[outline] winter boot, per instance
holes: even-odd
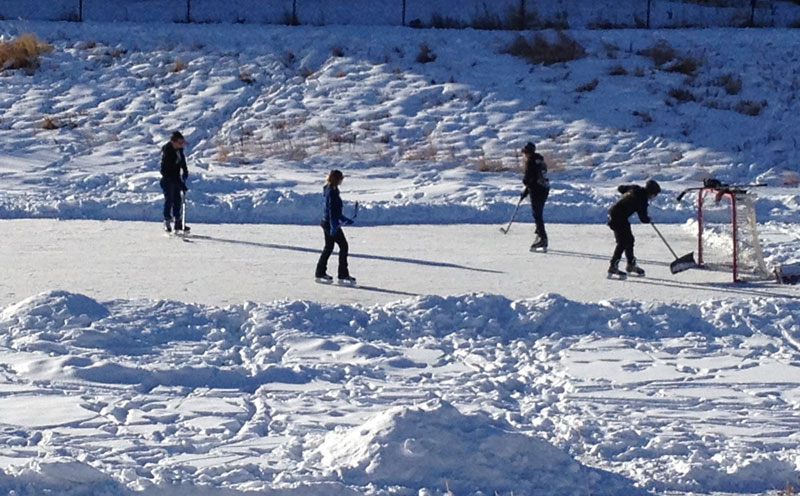
[[[645,276],[645,271],[637,265],[637,261],[635,258],[627,262],[626,271],[631,274],[639,276]]]
[[[168,233],[171,233],[173,229],[172,228],[172,223],[171,219],[165,219],[164,224],[165,231]]]
[[[316,282],[326,284],[331,284],[333,281],[333,277],[327,274],[322,274],[320,275],[316,275],[315,278]]]
[[[608,277],[618,277],[623,278],[627,276],[626,272],[620,270],[619,267],[620,259],[611,260],[610,265],[608,271]]]
[[[183,225],[180,220],[179,220],[175,222],[175,228],[174,226],[175,231],[181,231],[185,233],[187,233],[190,231],[190,227],[187,225]]]
[[[338,277],[338,283],[342,285],[355,285],[357,280],[353,277],[348,275],[349,276],[342,277]]]

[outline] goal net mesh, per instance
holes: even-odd
[[[758,228],[755,210],[755,194],[740,191],[720,192],[716,190],[702,190],[698,200],[698,221],[699,225],[698,254],[698,263],[710,268],[732,271],[736,280],[763,279],[769,275],[764,259],[758,235]]]

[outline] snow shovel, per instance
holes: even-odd
[[[500,227],[500,231],[504,234],[507,234],[510,229],[511,226],[514,221],[524,197],[521,197],[518,202],[510,219],[507,226],[505,227]]]
[[[692,268],[696,268],[697,264],[694,259],[694,253],[691,252],[681,257],[678,257],[665,238],[658,229],[655,224],[651,222],[653,228],[675,258],[675,259],[670,265],[671,274],[676,274]]]

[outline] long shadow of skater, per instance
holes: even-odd
[[[375,255],[357,254],[349,253],[350,258],[355,258],[421,265],[442,268],[448,268],[478,272],[487,273],[502,274],[505,272],[496,270],[471,267],[453,263],[432,261],[400,257],[395,257]],[[220,238],[203,235],[192,235],[192,239],[249,246],[279,250],[283,250],[318,254],[320,250],[318,249],[271,243],[266,243]]]
[[[600,260],[608,262],[612,258],[608,255],[603,255],[571,251],[561,250],[549,249],[547,254],[569,257],[589,259]],[[638,261],[644,264],[662,266],[668,266],[671,264],[660,261],[646,260],[637,258]]]
[[[645,278],[634,278],[630,277],[626,280],[633,283],[699,291],[716,291],[724,293],[739,295],[794,299],[800,299],[799,295],[788,292],[784,293],[746,283],[690,283],[649,277]]]
[[[385,289],[372,286],[355,285],[355,286],[340,285],[338,287],[377,293],[394,295],[399,296],[407,296],[412,297],[421,296],[420,294],[396,290]]]

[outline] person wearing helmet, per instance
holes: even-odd
[[[614,233],[616,242],[616,247],[613,254],[608,271],[609,276],[626,277],[628,272],[640,276],[645,276],[645,271],[638,266],[634,253],[634,245],[635,239],[632,233],[629,217],[636,212],[642,223],[651,223],[648,213],[648,207],[649,201],[657,196],[661,190],[659,184],[654,180],[648,180],[644,187],[636,185],[622,185],[617,188],[622,195],[608,211],[608,225]],[[627,260],[626,272],[620,270],[619,265],[623,252]]]
[[[542,155],[536,153],[536,145],[529,141],[521,151],[524,159],[524,172],[523,183],[525,187],[520,196],[521,200],[530,194],[532,212],[536,227],[535,233],[536,237],[530,251],[547,250],[548,244],[548,239],[543,218],[543,211],[550,189],[550,185],[547,173],[547,166]]]

